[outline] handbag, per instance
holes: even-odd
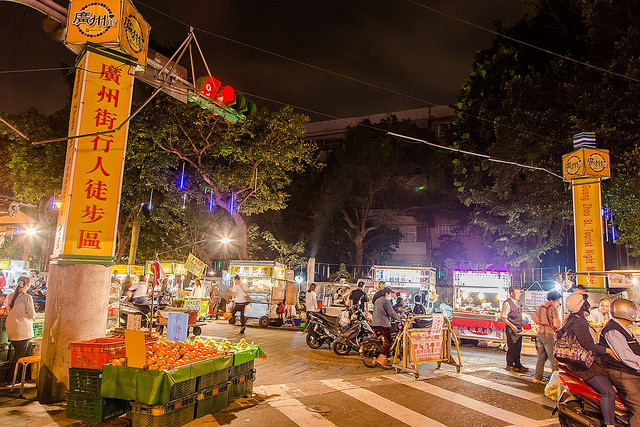
[[[558,338],[555,344],[554,353],[554,357],[560,362],[567,363],[584,370],[589,369],[592,365],[595,359],[595,354],[591,351],[584,348],[579,342],[575,334],[570,331],[564,331],[561,329],[558,333]]]

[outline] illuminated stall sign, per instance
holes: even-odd
[[[508,288],[511,284],[511,274],[507,272],[477,271],[454,271],[453,280],[453,286],[456,287],[492,288]]]
[[[229,269],[230,274],[232,277],[236,275],[243,277],[272,277],[273,266],[260,266],[238,265],[231,265]]]
[[[62,192],[63,199],[59,213],[53,253],[54,257],[74,259],[113,259],[117,227],[128,130],[128,123],[118,130],[118,126],[129,116],[133,84],[133,63],[129,57],[114,51],[88,46],[79,57],[74,87],[69,125],[69,136],[92,135],[68,140]],[[110,132],[93,135],[105,131]]]
[[[391,285],[396,285],[398,286],[414,284],[423,287],[430,285],[435,285],[435,275],[432,268],[404,268],[382,267],[374,267],[374,276],[373,280],[377,282],[383,281]]]

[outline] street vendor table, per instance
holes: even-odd
[[[474,318],[457,317],[455,312],[454,316],[451,320],[451,326],[456,328],[457,336],[460,338],[495,341],[505,341],[504,330],[506,326],[503,321]],[[523,323],[523,329],[526,330],[531,329],[531,324]]]
[[[264,351],[258,346],[253,346],[246,349],[237,351],[232,354],[226,355],[195,363],[168,371],[152,370],[120,366],[104,365],[102,378],[101,393],[102,397],[137,401],[149,405],[168,403],[171,397],[171,391],[175,384],[189,381],[213,372],[231,368],[233,366],[248,362],[258,357],[265,357]]]

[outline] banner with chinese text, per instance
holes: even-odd
[[[601,208],[601,186],[598,179],[586,178],[572,180],[575,244],[576,272],[604,271],[604,249],[602,231]],[[588,276],[579,275],[577,279],[577,284],[587,287],[604,288],[604,277]]]
[[[63,200],[60,208],[53,255],[58,258],[92,259],[113,257],[114,253],[128,129],[128,123],[114,132],[72,139],[68,141],[62,193]],[[87,48],[79,58],[72,100],[69,131],[70,136],[92,134],[116,129],[129,116],[133,84],[132,66],[128,56],[107,49]]]

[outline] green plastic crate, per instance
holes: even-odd
[[[209,414],[211,414],[226,408],[229,402],[228,398],[229,386],[229,382],[222,385],[205,390],[198,394],[195,410],[195,418],[200,418]]]
[[[37,321],[33,323],[33,326],[34,338],[40,338],[43,336],[44,322],[42,321]]]
[[[247,362],[237,365],[232,366],[229,375],[229,377],[236,377],[242,375],[251,371],[254,367],[254,360],[249,360],[251,361]]]
[[[11,344],[9,343],[1,343],[0,346],[0,363],[5,362],[10,360],[10,356],[13,352],[11,348]]]
[[[229,368],[224,368],[224,369],[208,373],[202,376],[198,377],[197,382],[197,391],[201,392],[204,390],[214,388],[225,383],[229,380]]]
[[[253,385],[255,380],[255,376],[256,370],[254,369],[249,372],[242,375],[230,378],[230,382],[228,398],[229,402],[231,402],[237,399],[251,394],[253,390]]]
[[[100,397],[100,393],[102,377],[102,370],[75,368],[69,368],[69,392],[77,395],[79,394],[94,397]]]
[[[165,404],[159,405],[148,405],[137,402],[131,402],[132,427],[177,427],[191,422],[194,418],[194,411],[196,403],[197,395],[193,395],[181,398]]]
[[[9,342],[7,333],[6,328],[6,321],[7,315],[2,315],[4,316],[0,316],[0,344],[8,343]]]
[[[171,388],[170,393],[169,400],[171,401],[188,396],[195,393],[196,389],[196,378],[192,378],[187,380],[175,383]]]
[[[68,393],[67,398],[66,417],[72,419],[76,419],[84,421],[98,423],[117,417],[125,413],[128,408],[128,401],[119,399],[99,398],[76,394]]]
[[[0,381],[3,381],[7,376],[10,366],[10,362],[8,361],[6,362],[0,362]]]

